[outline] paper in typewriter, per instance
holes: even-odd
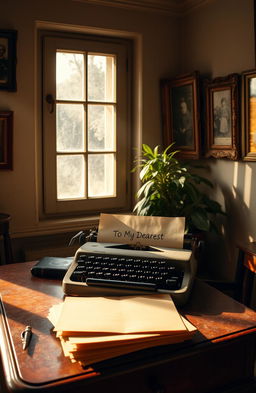
[[[117,243],[149,246],[153,246],[173,248],[182,248],[184,239],[185,221],[185,217],[168,217],[146,216],[123,215],[115,214],[101,214],[100,217],[98,232],[97,241],[104,243]]]

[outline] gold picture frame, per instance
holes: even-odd
[[[200,121],[199,98],[199,73],[196,71],[191,74],[180,76],[173,79],[161,81],[161,97],[163,132],[163,138],[164,146],[166,147],[174,142],[175,144],[175,149],[179,150],[178,157],[185,159],[198,159],[201,155],[201,132]]]
[[[256,161],[256,69],[253,70],[242,72],[242,75],[242,131],[242,157],[244,161]]]
[[[240,142],[239,123],[240,119],[239,102],[239,74],[231,74],[227,76],[215,78],[214,80],[204,80],[206,103],[206,111],[205,115],[206,133],[206,140],[205,155],[208,159],[210,157],[217,158],[224,158],[232,160],[236,160],[240,158]]]

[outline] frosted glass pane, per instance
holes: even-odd
[[[115,150],[115,108],[111,105],[88,105],[88,147],[89,151],[102,150]]]
[[[89,101],[96,101],[115,102],[116,71],[115,62],[115,56],[98,55],[88,54],[88,97]]]
[[[88,197],[104,197],[115,196],[115,159],[113,154],[97,154],[93,155],[88,155]]]
[[[84,106],[80,104],[57,104],[56,108],[57,114],[57,119],[56,117],[57,124],[56,128],[57,140],[57,152],[80,151],[84,151]]]
[[[80,53],[76,53],[56,52],[56,95],[57,99],[62,100],[84,100],[84,55]]]
[[[85,168],[84,159],[83,155],[67,155],[63,156],[57,156],[57,199],[73,199],[85,197]]]

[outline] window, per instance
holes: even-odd
[[[87,213],[107,211],[114,209],[123,210],[129,208],[130,147],[129,112],[129,75],[127,69],[129,57],[129,44],[126,40],[120,41],[82,37],[69,38],[45,35],[42,40],[43,44],[43,157],[44,213],[49,214],[62,214],[76,212]]]

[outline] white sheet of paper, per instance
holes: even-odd
[[[97,240],[98,242],[107,243],[138,244],[143,245],[173,248],[182,248],[184,239],[185,221],[185,217],[169,217],[147,216],[122,215],[116,214],[101,214],[99,224]]]

